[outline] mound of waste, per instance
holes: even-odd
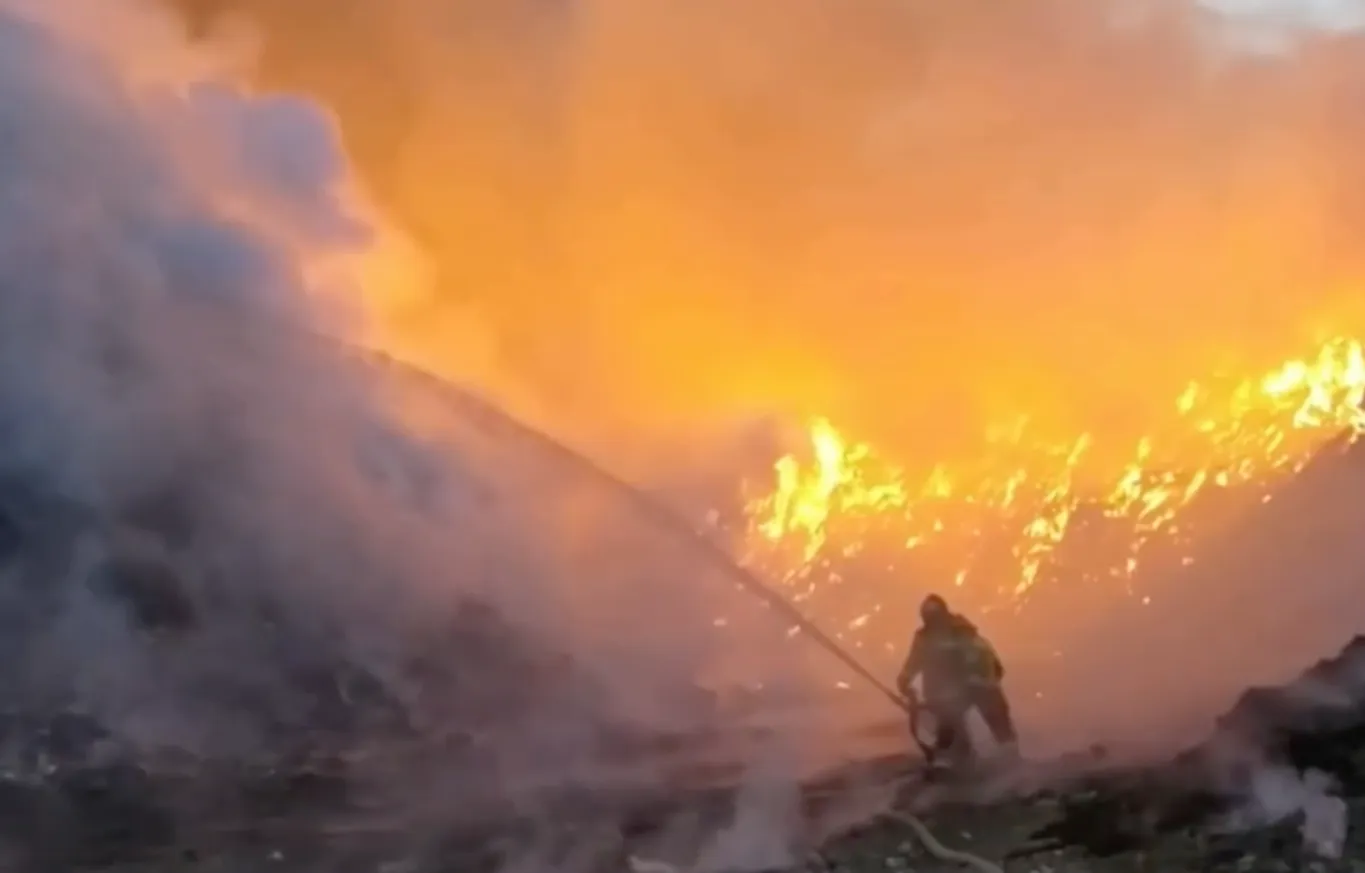
[[[724,661],[746,631],[720,631],[687,610],[710,610],[718,598],[691,594],[704,584],[730,595],[735,587],[684,537],[636,514],[581,468],[474,409],[452,408],[457,393],[308,346],[319,368],[386,389],[421,424],[423,437],[348,418],[344,404],[308,425],[336,436],[336,467],[307,468],[322,449],[274,454],[224,428],[197,434],[184,461],[168,452],[165,472],[97,500],[69,494],[52,466],[16,463],[0,472],[0,655],[8,669],[0,711],[0,867],[58,869],[245,846],[329,852],[323,868],[398,844],[443,855],[489,852],[489,832],[524,834],[548,819],[603,820],[628,829],[656,815],[680,781],[727,781],[736,763],[728,749],[710,772],[695,763],[717,747],[753,739],[751,699],[723,700],[691,679]],[[634,619],[662,612],[679,620],[662,628]],[[762,617],[784,647],[783,627]],[[239,422],[252,410],[228,404]],[[628,600],[646,589],[649,603]]]
[[[1302,831],[1293,842],[1309,855],[1338,856],[1345,848],[1348,806],[1365,798],[1365,636],[1357,636],[1334,657],[1320,661],[1287,685],[1248,689],[1219,721],[1209,739],[1160,766],[1109,769],[1101,767],[1049,791],[1058,812],[1056,818],[1032,834],[1028,845],[1015,849],[1015,856],[1031,855],[1065,846],[1080,847],[1092,856],[1109,857],[1147,849],[1178,833],[1222,834],[1226,847],[1241,847],[1255,834],[1288,829]]]
[[[319,701],[330,701],[306,750],[251,766],[218,767],[198,761],[140,761],[122,754],[99,724],[76,713],[56,711],[42,719],[11,714],[0,723],[10,760],[0,779],[0,832],[11,857],[67,867],[145,856],[191,859],[208,853],[285,850],[296,858],[345,845],[345,857],[374,860],[394,851],[411,852],[406,825],[361,809],[363,789],[353,778],[351,757],[361,750],[328,747],[362,711],[392,719],[394,736],[403,735],[401,708],[378,693],[367,701],[362,691],[341,692],[335,675],[315,679]],[[1343,816],[1365,798],[1365,639],[1357,637],[1335,657],[1321,661],[1284,687],[1250,689],[1221,720],[1209,740],[1161,765],[1129,768],[1090,767],[1041,794],[973,809],[950,803],[929,813],[936,830],[964,815],[982,830],[1048,819],[1001,846],[1000,854],[1022,859],[1078,851],[1093,860],[1153,852],[1184,834],[1227,833],[1200,844],[1211,870],[1221,858],[1242,858],[1252,844],[1281,858],[1341,853],[1345,831],[1309,834],[1321,844],[1305,847],[1301,832],[1307,818]],[[646,799],[629,815],[587,795],[578,795],[555,816],[544,806],[475,826],[453,814],[444,833],[427,832],[426,852],[434,864],[459,862],[460,869],[496,868],[504,848],[530,839],[553,840],[543,829],[592,829],[594,823],[613,832],[599,844],[608,847],[676,823],[679,811],[691,806],[699,816],[732,808],[735,799],[722,789]],[[830,849],[834,856],[853,859],[906,848],[909,834],[862,828]],[[948,843],[970,826],[952,824],[942,838]],[[610,868],[621,856],[605,849],[600,864]]]
[[[976,856],[965,864],[980,870],[1017,869],[1064,871],[1216,870],[1243,873],[1286,873],[1291,870],[1358,871],[1365,865],[1365,686],[1365,637],[1356,637],[1333,658],[1324,659],[1285,685],[1246,690],[1204,742],[1166,761],[1142,766],[1108,766],[1098,748],[1072,761],[1047,762],[1040,780],[1047,788],[1012,791],[974,785],[912,786],[903,800],[919,812],[930,833],[953,850]],[[814,868],[847,871],[965,869],[961,856],[949,858],[902,818],[878,815],[824,843]]]
[[[695,720],[673,733],[617,717],[609,705],[582,713],[572,753],[594,767],[586,776],[546,764],[545,785],[518,785],[497,767],[494,737],[561,712],[545,702],[570,698],[589,702],[602,693],[591,674],[562,652],[542,647],[489,604],[466,597],[429,639],[413,640],[385,675],[336,647],[302,645],[296,620],[274,614],[264,601],[252,629],[258,646],[281,646],[268,684],[251,675],[198,673],[202,693],[225,711],[229,706],[249,729],[250,746],[210,756],[180,748],[131,746],[116,729],[70,694],[54,693],[38,676],[29,688],[18,670],[8,711],[0,711],[0,855],[21,869],[58,869],[204,851],[221,843],[307,843],[335,827],[377,839],[379,834],[413,836],[409,828],[458,842],[462,851],[481,848],[488,833],[535,819],[554,806],[590,818],[597,803],[603,817],[619,817],[623,804],[652,802],[661,782],[656,763],[701,748],[722,729],[714,698],[698,689],[687,707]],[[160,544],[164,531],[126,530],[101,538],[102,553],[79,578],[79,591],[121,611],[127,627],[153,656],[174,660],[218,621],[205,613],[212,606],[183,579]],[[17,665],[47,638],[42,613],[63,610],[61,589],[55,587],[18,599],[0,614],[12,627],[0,639]],[[410,785],[415,795],[434,789],[421,776],[434,771],[459,784],[448,805],[394,797],[394,785]],[[44,554],[15,521],[3,562],[34,562]],[[428,698],[457,707],[449,719],[433,723]],[[438,825],[408,817],[420,808],[440,809]]]

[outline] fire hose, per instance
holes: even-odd
[[[518,421],[487,401],[430,372],[379,352],[365,351],[367,359],[429,386],[452,405],[480,420],[493,423],[534,443],[551,454],[583,471],[627,501],[639,513],[661,527],[673,531],[685,540],[716,569],[730,577],[747,593],[761,600],[847,667],[916,723],[920,709],[912,697],[903,696],[887,686],[790,602],[752,571],[738,563],[727,550],[692,525],[681,516],[637,487],[611,473],[590,459],[548,435]]]
[[[610,472],[586,456],[546,434],[517,420],[486,400],[431,372],[378,351],[359,350],[366,360],[427,386],[448,403],[465,414],[507,430],[534,443],[553,456],[588,474],[632,505],[636,511],[661,527],[675,532],[717,569],[731,578],[747,593],[769,606],[908,716],[911,737],[927,763],[933,764],[935,751],[920,735],[920,704],[913,693],[902,695],[885,684],[790,602],[754,572],[738,563],[728,551],[667,506],[632,484]]]
[[[956,863],[972,868],[980,873],[1004,873],[1003,866],[971,852],[953,849],[944,845],[917,816],[901,812],[883,813],[881,817],[910,828],[930,856],[938,860]],[[626,863],[631,873],[683,873],[672,865],[654,860],[629,856]],[[817,851],[808,861],[808,869],[819,870],[833,869]]]
[[[678,535],[712,566],[736,582],[742,590],[766,604],[868,684],[917,725],[918,702],[891,689],[754,572],[736,562],[731,553],[663,503],[655,499],[636,486],[608,471],[590,458],[549,435],[514,418],[493,403],[446,378],[384,352],[273,319],[249,318],[233,320],[233,326],[244,329],[261,328],[307,341],[352,360],[358,360],[382,370],[392,371],[412,382],[427,387],[448,406],[475,420],[531,443],[569,467],[584,472],[633,507],[640,514],[662,528]],[[916,741],[927,754],[927,747],[916,737]]]

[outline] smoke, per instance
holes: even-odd
[[[733,822],[718,832],[711,842],[704,845],[693,869],[701,873],[705,871],[755,871],[777,869],[791,866],[799,860],[799,854],[790,842],[792,835],[801,833],[803,825],[799,797],[785,778],[779,773],[775,779],[771,777],[765,782],[756,780],[749,782],[736,798],[736,810]]]
[[[258,81],[301,88],[330,107],[370,189],[422,242],[436,282],[413,291],[368,287],[377,343],[443,371],[476,376],[521,411],[592,448],[621,468],[707,504],[710,485],[749,461],[726,431],[737,420],[822,413],[911,466],[929,467],[1002,417],[1027,412],[1043,432],[1087,432],[1124,446],[1167,415],[1186,378],[1274,363],[1320,332],[1359,333],[1361,326],[1360,36],[1345,18],[1291,20],[1183,0],[1038,0],[1015,4],[813,0],[736,4],[715,2],[354,2],[343,15],[302,2],[177,0],[210,32],[226,9],[260,28]],[[1268,526],[1237,527],[1192,569],[1170,571],[1150,609],[1102,586],[1072,586],[1022,616],[991,615],[980,620],[1005,655],[1028,746],[1121,740],[1164,749],[1199,732],[1240,686],[1285,675],[1337,643],[1363,617],[1345,605],[1358,555],[1346,535],[1357,510],[1342,492],[1322,487]],[[585,638],[643,608],[624,581],[575,615]],[[896,577],[871,579],[910,612],[929,583]],[[679,656],[668,670],[697,666]]]
[[[1268,759],[1264,750],[1233,734],[1220,734],[1209,747],[1207,777],[1220,787],[1229,801],[1229,808],[1211,828],[1216,833],[1243,833],[1287,822],[1297,824],[1304,848],[1311,854],[1328,858],[1339,858],[1345,846],[1349,816],[1347,805],[1340,795],[1341,787],[1331,775],[1311,767],[1303,769]],[[1310,706],[1323,704],[1315,694],[1295,688],[1295,704]]]
[[[1327,320],[1350,319],[1358,220],[1352,159],[1358,129],[1348,108],[1358,72],[1349,47],[1359,37],[1241,11],[1233,18],[1192,2],[1032,2],[1007,9],[871,0],[852,11],[824,0],[734,8],[721,3],[511,2],[353,4],[345,16],[318,13],[305,3],[183,3],[212,22],[215,8],[248,16],[263,28],[261,76],[315,92],[338,112],[368,180],[435,254],[441,290],[388,310],[391,344],[440,367],[461,368],[460,353],[441,351],[442,336],[482,334],[507,377],[530,382],[557,428],[601,439],[698,424],[754,409],[825,413],[911,458],[937,457],[992,416],[1022,410],[1061,426],[1109,419],[1115,427],[1142,426],[1188,378],[1238,358],[1278,353]],[[1250,24],[1274,26],[1286,45],[1270,56],[1237,48],[1234,34]]]
[[[373,340],[368,300],[377,276],[420,282],[426,267],[353,176],[331,115],[306,96],[258,93],[242,77],[255,49],[246,29],[194,47],[165,9],[129,0],[55,3],[4,0],[0,6],[0,633],[10,680],[0,698],[7,755],[22,759],[30,734],[13,726],[75,714],[92,722],[112,747],[152,770],[189,755],[202,769],[277,761],[303,753],[345,755],[353,788],[418,831],[554,807],[585,787],[628,796],[661,792],[697,774],[679,733],[713,736],[708,753],[743,772],[747,723],[716,701],[755,676],[801,705],[809,656],[685,542],[638,519],[574,467],[458,408],[458,397],[374,366],[317,335]],[[759,706],[758,725],[784,742],[765,745],[765,762],[793,781],[820,740],[818,724],[789,729]]]
[[[1234,811],[1222,825],[1229,830],[1247,830],[1277,823],[1301,815],[1300,832],[1306,848],[1314,854],[1329,858],[1339,858],[1344,848],[1348,815],[1345,802],[1333,793],[1330,777],[1316,770],[1300,774],[1291,769],[1266,767],[1256,769],[1251,777],[1244,803]]]
[[[367,486],[348,456],[351,441],[383,427],[382,420],[366,421],[371,389],[297,344],[253,336],[235,325],[257,319],[309,327],[334,325],[334,313],[354,308],[341,288],[300,275],[297,254],[343,254],[365,244],[365,218],[339,208],[335,198],[342,171],[329,118],[300,99],[251,100],[211,80],[183,88],[169,75],[183,72],[157,16],[130,4],[119,29],[71,31],[62,15],[76,8],[14,2],[1,11],[0,127],[5,131],[2,278],[4,376],[0,388],[4,518],[10,534],[6,571],[7,640],[19,677],[9,706],[76,707],[96,714],[123,739],[138,745],[239,748],[262,740],[247,716],[224,711],[217,683],[258,682],[265,697],[284,692],[276,653],[250,639],[242,607],[254,598],[276,599],[298,616],[341,555],[298,556],[309,538],[336,538]],[[183,642],[183,659],[139,638],[121,609],[117,566],[127,563],[134,578],[170,588],[143,599],[172,602],[183,615],[148,617],[158,627],[222,615]],[[127,80],[99,35],[124,53],[146,52],[143,67]],[[311,176],[278,188],[290,152],[307,157]],[[366,594],[338,573],[336,602]],[[307,623],[316,635],[340,617],[319,609]],[[256,590],[221,588],[223,578],[253,578]],[[297,541],[280,529],[284,514],[298,514]],[[310,457],[287,447],[292,444],[318,443]],[[325,647],[348,648],[354,641],[336,639]],[[319,642],[299,639],[300,653]]]

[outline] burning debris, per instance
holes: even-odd
[[[858,560],[903,561],[905,570],[932,568],[936,576],[950,578],[982,607],[1027,600],[1034,586],[1054,576],[1097,584],[1127,585],[1147,559],[1178,565],[1192,560],[1201,508],[1207,508],[1207,492],[1236,491],[1244,505],[1267,499],[1284,480],[1302,470],[1322,447],[1345,432],[1354,440],[1365,432],[1365,352],[1358,340],[1339,336],[1304,358],[1287,361],[1256,378],[1191,382],[1172,405],[1175,421],[1161,432],[1142,436],[1121,452],[1099,444],[1089,432],[1059,441],[1038,433],[1026,418],[987,431],[978,456],[936,466],[917,477],[862,443],[850,440],[823,418],[811,423],[808,448],[777,461],[772,490],[763,489],[750,501],[746,559],[784,580],[795,600],[822,610],[821,582],[832,573],[855,573]],[[852,642],[877,632],[867,624],[887,604],[868,604],[840,630]],[[1091,550],[1068,562],[1079,540],[1117,539],[1116,548]],[[977,590],[989,582],[999,590]]]

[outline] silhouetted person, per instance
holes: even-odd
[[[994,649],[970,621],[950,611],[944,599],[937,595],[929,595],[923,602],[920,610],[922,625],[916,631],[910,651],[898,677],[897,687],[908,700],[915,702],[913,684],[917,678],[920,684],[919,702],[934,718],[936,731],[932,746],[936,760],[945,756],[952,765],[970,764],[975,756],[966,720],[974,708],[980,712],[995,741],[1012,755],[1017,754],[1017,739],[1008,702],[1001,685],[1005,669]]]

